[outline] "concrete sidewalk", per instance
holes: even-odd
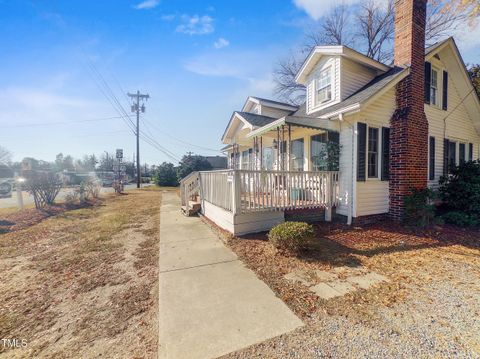
[[[215,358],[276,336],[295,329],[303,324],[271,290],[238,260],[235,254],[224,246],[212,230],[197,217],[184,217],[180,211],[180,201],[176,194],[169,192],[163,192],[160,223],[159,328],[159,358]]]

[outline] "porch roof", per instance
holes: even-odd
[[[252,131],[245,137],[250,138],[259,136],[275,129],[280,126],[285,125],[289,125],[308,128],[315,129],[330,131],[334,131],[338,132],[337,124],[330,120],[326,119],[305,117],[295,116],[286,116]]]

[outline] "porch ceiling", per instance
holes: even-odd
[[[339,132],[339,127],[338,122],[332,120],[316,118],[295,116],[287,116],[275,121],[250,132],[246,137],[250,138],[262,135],[274,130],[278,127],[285,125],[289,125],[306,128]]]

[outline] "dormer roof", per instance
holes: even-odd
[[[342,56],[369,68],[376,70],[381,73],[388,71],[390,67],[356,51],[344,45],[337,45],[333,46],[317,46],[313,48],[300,69],[295,78],[296,82],[304,85],[308,76],[322,57],[327,56]]]
[[[255,104],[274,108],[282,110],[290,111],[294,111],[298,110],[298,106],[294,106],[290,104],[286,103],[258,97],[250,96],[249,96],[246,101],[242,109],[242,111],[247,112],[251,109],[253,103],[254,104]]]

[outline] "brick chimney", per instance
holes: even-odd
[[[404,216],[404,197],[410,193],[412,188],[420,189],[427,187],[428,169],[428,124],[424,110],[424,81],[426,5],[427,0],[396,0],[395,7],[395,33],[394,62],[395,66],[410,67],[410,74],[396,86],[396,110],[391,120],[390,141],[390,178],[389,187],[390,201],[389,210],[391,218],[398,221],[402,220]]]

